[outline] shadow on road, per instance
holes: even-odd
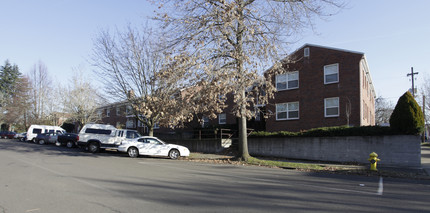
[[[57,146],[54,144],[49,144],[41,145],[30,142],[21,142],[15,139],[0,139],[0,149],[22,153],[33,153],[37,152],[46,155],[58,155],[78,157],[80,156],[93,157],[95,158],[100,157],[128,157],[126,154],[115,151],[107,150],[97,153],[93,154],[88,152],[81,148],[69,148],[62,146]]]

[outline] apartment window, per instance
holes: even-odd
[[[120,114],[120,107],[116,107],[116,116],[119,116]]]
[[[126,108],[126,115],[128,116],[133,115],[133,110],[131,106],[129,105],[127,105]]]
[[[226,114],[224,112],[223,114],[219,114],[218,116],[219,120],[219,124],[226,124],[227,122],[226,118]]]
[[[309,57],[310,53],[310,51],[309,47],[305,48],[304,49],[304,57]]]
[[[335,98],[328,98],[324,99],[325,113],[325,117],[338,117],[339,115],[339,98],[337,97],[333,97]]]
[[[276,86],[277,90],[281,90],[294,89],[299,88],[299,72],[297,71],[293,71],[295,72],[284,73],[286,74],[280,74],[276,75]]]
[[[126,128],[136,128],[136,125],[134,120],[132,119],[128,119],[126,123]]]
[[[110,117],[110,109],[106,109],[106,117]]]
[[[257,109],[255,112],[255,121],[261,121],[261,117],[260,110]]]
[[[208,127],[209,125],[209,117],[205,116],[203,116],[202,119],[202,128]]]
[[[276,120],[284,120],[299,119],[299,102],[288,102],[290,103],[286,103],[276,104]]]
[[[324,83],[326,84],[335,83],[339,82],[339,64],[331,64],[333,65],[328,65],[324,66]]]
[[[102,110],[98,110],[97,113],[98,119],[102,119],[102,113],[103,115]]]

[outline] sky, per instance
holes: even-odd
[[[148,17],[153,16],[154,7],[144,0],[5,0],[0,0],[0,25],[2,29],[0,35],[0,64],[3,65],[6,59],[20,68],[21,73],[26,74],[40,61],[45,64],[54,83],[66,85],[78,66],[83,68],[90,79],[97,80],[89,61],[93,46],[93,41],[102,29],[123,29],[130,24],[138,26],[145,23]],[[424,83],[425,76],[430,79],[430,16],[428,10],[430,6],[430,0],[413,0],[409,1],[393,0],[346,0],[347,5],[337,14],[323,19],[316,19],[314,23],[314,30],[305,30],[298,40],[290,46],[289,50],[293,51],[306,43],[361,52],[366,55],[376,94],[394,103],[405,92],[411,87],[410,77],[406,77],[412,66],[417,73],[415,83],[418,90]]]

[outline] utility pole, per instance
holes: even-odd
[[[412,80],[412,94],[415,99],[415,92],[414,79],[414,75],[416,75],[419,73],[417,72],[414,73],[413,71],[413,67],[411,67],[411,73],[407,74],[407,77],[411,76]]]
[[[426,118],[425,110],[426,106],[426,101],[425,103],[426,99],[425,101],[426,98],[424,94],[423,97],[423,106],[422,111],[423,109],[424,126],[424,131],[422,137],[422,142],[426,142],[427,133]]]

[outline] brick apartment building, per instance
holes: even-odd
[[[375,125],[375,93],[366,59],[364,53],[314,45],[306,44],[288,56],[289,62],[284,64],[284,72],[273,77],[272,82],[275,82],[277,90],[273,99],[269,100],[269,104],[264,106],[258,105],[262,111],[256,112],[256,116],[248,122],[248,127],[256,130],[277,131],[294,131],[307,130],[312,128],[347,125],[354,126],[360,126]],[[148,130],[144,125],[137,120],[126,103],[121,102],[101,107],[99,113],[101,123],[110,124],[119,128],[136,129],[142,134],[147,134]],[[228,107],[213,120],[203,116],[203,123],[199,123],[196,118],[181,130],[186,131],[196,129],[218,127],[235,128],[237,124],[237,119],[231,111],[233,104],[233,94],[227,94],[226,99]],[[153,134],[179,131],[172,129],[155,126]],[[265,119],[262,112],[269,114],[269,118]]]
[[[132,112],[131,106],[127,105],[124,101],[115,103],[100,107],[98,110],[99,123],[112,125],[117,128],[126,129],[134,129],[145,135],[148,133],[148,128],[144,124],[140,122]],[[154,125],[154,133],[160,130],[160,126]]]
[[[284,72],[273,77],[276,84],[277,91],[272,99],[266,107],[267,111],[273,114],[266,121],[266,131],[297,131],[320,127],[339,126],[343,125],[360,126],[375,125],[375,93],[366,59],[364,53],[306,44],[288,56],[288,62],[284,64]]]

